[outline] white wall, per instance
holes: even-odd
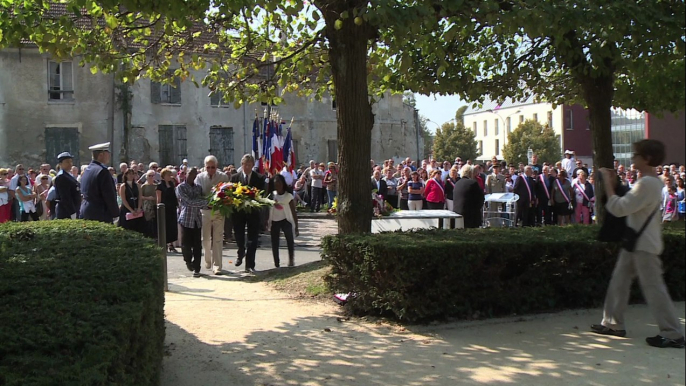
[[[502,149],[507,142],[507,118],[510,117],[511,121],[511,130],[515,130],[518,125],[523,121],[533,119],[537,115],[537,121],[544,125],[548,123],[548,113],[552,111],[552,127],[556,134],[560,135],[562,143],[563,110],[561,105],[553,109],[552,104],[546,103],[534,103],[497,109],[495,113],[486,111],[479,111],[467,114],[464,117],[465,127],[473,129],[476,122],[476,142],[483,141],[483,154],[476,158],[490,160],[496,153],[500,159],[502,156]],[[497,136],[495,129],[496,121],[500,122]],[[484,121],[487,121],[487,132],[484,134]],[[499,151],[496,150],[496,139],[499,143]]]

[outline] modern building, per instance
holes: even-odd
[[[68,151],[75,155],[77,165],[90,161],[89,145],[108,141],[112,143],[113,163],[134,159],[141,162],[156,161],[163,165],[169,164],[178,165],[184,157],[193,165],[200,165],[207,154],[214,154],[225,165],[239,162],[242,155],[251,151],[253,122],[256,113],[262,117],[265,106],[258,104],[245,104],[237,108],[222,103],[218,97],[209,97],[210,90],[204,87],[196,87],[192,82],[176,80],[173,85],[164,85],[143,79],[128,87],[121,85],[112,75],[92,74],[88,66],[80,66],[78,57],[72,61],[56,62],[36,48],[29,45],[0,51],[0,165],[8,166],[20,162],[35,166],[45,162],[55,165],[57,153]],[[285,103],[275,108],[286,122],[294,121],[292,128],[297,163],[305,163],[311,159],[319,161],[336,161],[338,157],[336,112],[335,104],[330,96],[319,102],[293,95],[283,95]],[[422,147],[416,110],[403,102],[402,95],[388,94],[373,105],[375,121],[372,133],[372,159],[417,157]],[[131,95],[131,103],[125,103],[126,94]],[[197,71],[196,78],[202,78],[203,74]]]
[[[532,119],[550,127],[560,136],[560,150],[574,150],[578,158],[589,165],[593,165],[593,147],[587,109],[580,105],[559,105],[554,108],[551,103],[536,101],[533,96],[522,102],[507,101],[499,105],[494,102],[485,102],[481,108],[469,108],[464,115],[465,126],[471,128],[475,132],[481,154],[477,159],[482,160],[490,160],[494,155],[502,160],[502,149],[507,142],[507,135],[525,120]],[[648,138],[659,139],[667,145],[667,161],[685,164],[686,160],[684,148],[686,127],[684,120],[684,112],[675,115],[667,113],[661,118],[647,112],[641,112],[631,109],[626,110],[613,107],[612,112],[612,140],[615,157],[626,166],[630,165],[632,152],[631,144],[641,139]]]

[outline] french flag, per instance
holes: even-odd
[[[264,118],[263,123],[262,147],[261,152],[261,161],[259,167],[259,173],[264,174],[269,170],[269,155],[270,143],[271,137],[270,139],[269,120],[266,118]]]
[[[284,141],[283,154],[284,159],[284,163],[288,166],[288,170],[292,172],[294,170],[295,162],[295,155],[292,136],[291,128],[290,125],[287,129],[287,135]]]
[[[253,122],[252,135],[253,135],[252,140],[252,155],[258,163],[261,156],[259,146],[259,139],[260,135],[259,124],[259,120],[256,116],[254,123]]]
[[[273,175],[280,173],[283,168],[283,161],[284,157],[283,146],[283,137],[279,134],[282,130],[282,126],[278,125],[274,121],[271,141],[270,154],[270,170]]]

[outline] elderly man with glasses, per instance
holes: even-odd
[[[204,252],[205,264],[205,269],[211,269],[216,276],[222,273],[222,258],[223,240],[225,221],[224,217],[219,213],[212,213],[212,210],[208,206],[201,210],[202,220],[202,244]],[[204,160],[204,171],[198,174],[193,184],[200,186],[203,197],[209,197],[212,187],[220,183],[229,181],[229,176],[218,169],[218,162],[216,157],[212,155],[208,155]]]

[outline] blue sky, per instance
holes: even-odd
[[[416,102],[416,106],[419,111],[419,114],[438,124],[439,126],[447,122],[455,117],[455,113],[459,107],[470,104],[463,101],[457,96],[430,96],[415,94]],[[437,125],[430,122],[427,122],[427,127],[432,133],[436,131]]]

